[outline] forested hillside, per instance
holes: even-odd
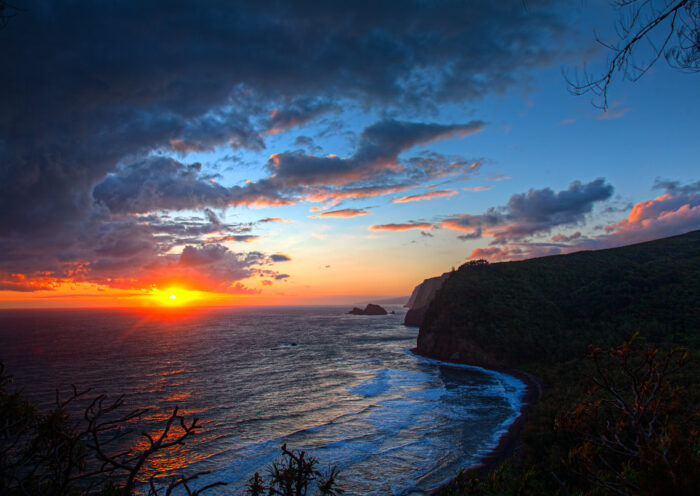
[[[673,495],[696,494],[700,478],[700,230],[683,235],[626,247],[505,263],[469,262],[453,272],[431,304],[419,333],[417,352],[436,358],[506,369],[519,368],[542,379],[544,395],[528,415],[519,448],[501,466],[487,473],[473,471],[461,474],[443,494],[616,494]]]
[[[618,344],[636,332],[656,343],[674,343],[699,347],[700,311],[700,230],[684,235],[626,247],[496,264],[472,262],[463,265],[449,277],[429,308],[419,334],[418,352],[446,359],[469,360],[467,344],[484,351],[483,362],[505,366],[520,366],[529,362],[552,362],[580,356],[590,344],[605,346]]]

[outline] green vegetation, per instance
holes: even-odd
[[[466,340],[489,356],[495,357],[506,367],[519,368],[540,377],[544,385],[544,394],[528,417],[517,452],[490,473],[462,472],[453,485],[443,490],[443,494],[507,495],[524,494],[579,495],[696,495],[700,482],[700,230],[686,235],[621,248],[499,264],[467,263],[453,273],[431,304],[420,332],[434,335],[432,342]]]
[[[700,230],[685,235],[626,247],[497,264],[467,263],[454,272],[437,294],[425,317],[420,334],[433,332],[447,334],[460,330],[486,351],[495,353],[505,366],[522,367],[531,362],[536,364],[557,363],[585,355],[589,345],[614,346],[626,340],[636,331],[652,343],[683,345],[695,349],[700,347]]]

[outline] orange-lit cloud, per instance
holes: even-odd
[[[472,187],[467,187],[461,188],[466,191],[477,192],[481,192],[486,191],[492,189],[492,186],[476,186]]]
[[[302,198],[307,201],[314,202],[327,202],[331,201],[336,203],[345,199],[358,199],[365,198],[388,195],[394,193],[407,191],[416,187],[412,185],[398,185],[400,186],[382,187],[365,187],[345,188],[341,190],[335,190],[327,188],[319,188],[307,189]],[[311,211],[316,211],[321,209],[321,207],[311,207]]]
[[[602,177],[585,184],[578,181],[572,182],[567,189],[556,192],[549,188],[531,189],[525,193],[512,195],[506,205],[487,209],[484,213],[478,215],[460,214],[448,217],[440,223],[441,227],[468,233],[460,239],[478,239],[482,234],[495,237],[493,243],[503,243],[522,239],[537,233],[548,232],[556,226],[571,225],[584,222],[586,215],[591,213],[595,203],[604,201],[610,198],[614,190]]]
[[[497,261],[501,261],[512,258],[509,256],[514,254],[511,251],[496,247],[490,247],[486,248],[478,248],[473,250],[469,258],[474,259],[485,259],[493,262]]]
[[[557,234],[550,239],[554,242],[568,242],[581,238],[582,235],[580,231],[578,231],[568,236],[560,233]]]
[[[234,242],[240,242],[251,243],[259,239],[259,236],[255,235],[227,235],[225,236],[212,236],[208,237],[203,241],[206,243]]]
[[[366,215],[371,214],[368,211],[359,209],[343,209],[341,210],[323,212],[310,217],[314,218],[347,218]]]
[[[477,216],[471,216],[467,214],[461,214],[461,215],[450,218],[440,222],[439,226],[448,229],[455,230],[463,232],[473,232],[477,230],[478,224],[474,222],[474,225],[470,224],[467,219]],[[478,217],[477,220],[478,223]]]
[[[698,185],[698,192],[693,195],[677,195],[669,192],[652,200],[636,203],[626,219],[605,227],[607,235],[595,238],[600,241],[613,240],[617,243],[629,243],[640,242],[690,231],[700,228],[700,185]]]
[[[416,201],[427,200],[440,197],[451,197],[458,194],[458,192],[453,190],[436,190],[421,194],[413,195],[395,198],[390,201],[393,203],[403,203]]]
[[[290,219],[274,217],[269,217],[271,218],[264,218],[259,220],[258,222],[265,223],[290,223],[294,222],[294,221]]]
[[[36,272],[31,274],[27,274],[4,272],[0,272],[0,290],[24,292],[31,292],[41,290],[53,290],[61,285],[70,281],[69,279],[60,279],[52,276],[51,272]]]
[[[683,185],[677,182],[657,181],[654,187],[658,189],[666,189],[665,193],[650,200],[641,201],[635,204],[626,218],[618,222],[604,226],[605,233],[595,236],[585,236],[579,230],[570,235],[556,234],[551,239],[552,243],[541,242],[530,240],[521,240],[515,243],[501,243],[500,247],[478,248],[472,252],[471,258],[485,258],[492,261],[515,260],[555,254],[561,254],[590,249],[601,249],[627,245],[685,233],[700,229],[700,182]]]
[[[396,231],[419,230],[428,230],[436,227],[430,223],[389,223],[391,224],[376,225],[372,225],[367,229],[374,231]]]

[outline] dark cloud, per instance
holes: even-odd
[[[264,204],[284,204],[294,201],[280,196],[274,184],[264,180],[254,183],[228,188],[200,175],[201,164],[186,165],[174,159],[165,157],[152,157],[119,168],[116,172],[110,174],[93,188],[93,200],[99,204],[104,205],[113,213],[142,213],[159,210],[181,210],[208,207],[224,208],[231,205]]]
[[[564,243],[572,241],[578,239],[582,237],[582,233],[580,231],[576,231],[576,232],[570,235],[566,235],[559,233],[552,237],[551,240],[554,242],[564,242]]]
[[[264,218],[259,220],[258,222],[263,223],[290,223],[294,222],[290,219],[274,217],[275,218]]]
[[[278,262],[291,261],[291,259],[288,255],[280,253],[277,253],[270,255],[269,259],[273,262]]]
[[[140,276],[129,279],[121,269],[131,263],[134,270],[171,263],[170,248],[185,241],[194,243],[198,236],[181,237],[172,227],[144,225],[123,218],[129,214],[161,210],[216,208],[240,205],[287,205],[312,185],[332,195],[338,185],[377,192],[379,188],[410,188],[410,177],[378,177],[370,184],[348,184],[377,172],[397,172],[397,154],[415,145],[456,133],[478,130],[478,122],[462,127],[385,120],[364,130],[355,154],[347,159],[318,158],[286,151],[270,163],[271,177],[250,184],[229,187],[215,183],[198,168],[158,154],[182,154],[221,146],[262,150],[271,131],[304,123],[334,109],[334,104],[394,110],[428,108],[442,102],[461,102],[504,90],[519,80],[526,70],[551,61],[557,46],[548,41],[561,30],[555,2],[533,1],[524,9],[519,0],[471,3],[454,0],[436,4],[420,1],[326,3],[246,1],[223,3],[135,1],[107,2],[35,0],[0,31],[4,70],[0,78],[0,270],[44,280],[39,273],[70,277],[68,267],[133,286]],[[135,259],[115,257],[120,243]],[[14,282],[15,287],[31,287],[30,283]],[[412,172],[426,175],[416,164]],[[116,277],[107,277],[109,266]]]
[[[287,186],[325,184],[338,185],[365,179],[379,172],[398,169],[398,155],[403,151],[417,145],[456,135],[464,135],[479,131],[485,123],[479,121],[474,121],[464,124],[443,125],[430,123],[405,122],[393,120],[383,120],[365,128],[361,135],[354,155],[346,159],[338,157],[319,157],[298,152],[289,152],[273,155],[268,165],[274,181]]]
[[[474,171],[481,163],[477,161],[467,161],[431,154],[427,157],[413,157],[400,164],[398,157],[399,153],[419,144],[455,135],[463,135],[478,131],[484,125],[480,121],[446,125],[388,120],[379,122],[365,129],[361,135],[355,154],[347,159],[336,157],[318,157],[297,152],[289,152],[273,155],[268,165],[271,175],[258,181],[227,188],[201,173],[201,165],[197,163],[188,165],[170,157],[151,157],[119,167],[93,188],[92,196],[97,205],[106,206],[112,214],[143,213],[159,210],[179,210],[211,207],[220,208],[238,205],[282,205],[295,203],[297,195],[313,201],[371,196],[409,189],[419,182],[440,177]],[[447,194],[443,192],[429,192],[429,197]]]
[[[322,148],[315,144],[313,138],[306,136],[301,135],[296,138],[294,142],[294,146],[303,147],[307,148],[310,152],[318,152]]]
[[[442,227],[468,232],[460,239],[477,239],[483,234],[494,237],[493,243],[504,243],[515,240],[519,240],[537,233],[549,232],[553,227],[579,224],[583,222],[586,214],[591,212],[595,203],[607,200],[611,197],[614,190],[612,186],[605,183],[604,179],[600,178],[585,184],[575,180],[566,190],[555,192],[549,188],[538,190],[532,189],[525,193],[513,195],[505,206],[488,209],[484,214],[478,215],[462,214],[445,219],[441,224]]]
[[[295,100],[286,106],[281,108],[275,108],[270,111],[270,115],[267,132],[272,134],[288,129],[292,127],[299,126],[328,112],[340,109],[337,105],[325,99],[303,97]]]
[[[154,157],[130,164],[109,175],[93,189],[93,197],[96,202],[104,204],[114,213],[147,212],[157,210],[173,210],[196,209],[208,206],[225,207],[230,203],[231,197],[229,189],[212,182],[199,179],[200,163],[186,166],[172,158]]]
[[[654,183],[652,189],[663,189],[666,193],[678,198],[690,198],[700,193],[700,181],[687,184],[683,184],[679,181],[674,181],[657,178]]]
[[[422,231],[420,232],[421,236],[426,237],[434,237],[434,235],[430,233],[425,231]]]
[[[204,212],[207,217],[207,218],[212,225],[221,226],[222,226],[222,223],[214,211],[208,208],[204,208]]]
[[[482,229],[479,225],[474,231],[467,234],[459,235],[456,238],[465,241],[469,240],[478,239],[482,237]]]
[[[260,136],[269,127],[269,112],[277,108],[280,122],[288,124],[329,109],[327,102],[344,98],[358,102],[402,106],[475,99],[513,85],[521,71],[549,62],[556,47],[548,38],[561,30],[552,2],[530,2],[525,10],[518,0],[485,3],[443,2],[438,6],[417,0],[375,3],[239,2],[224,4],[133,2],[108,3],[76,2],[61,5],[37,0],[0,33],[5,67],[11,67],[0,80],[3,113],[0,117],[0,139],[4,141],[0,185],[15,184],[15,194],[2,187],[0,210],[18,209],[3,217],[20,226],[45,221],[47,212],[56,218],[83,210],[89,200],[91,187],[127,157],[159,149],[207,149],[221,142],[254,149],[264,146]],[[34,209],[23,209],[22,197],[43,198],[44,205]]]
[[[529,240],[522,240],[484,249],[475,249],[470,258],[487,258],[493,261],[514,260],[593,249],[601,249],[622,246],[681,234],[700,229],[700,182],[685,184],[675,181],[667,181],[657,180],[653,189],[664,189],[666,193],[653,199],[639,202],[632,207],[627,218],[599,229],[595,226],[593,230],[605,232],[594,236],[585,236],[579,230],[570,235],[557,234],[551,238],[554,243],[546,243]]]

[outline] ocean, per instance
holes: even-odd
[[[443,363],[416,356],[409,351],[416,343],[417,329],[402,326],[405,310],[397,306],[386,306],[397,313],[384,316],[347,316],[348,307],[265,307],[161,311],[133,310],[0,310],[0,358],[31,399],[46,407],[54,401],[56,389],[68,393],[73,383],[79,390],[91,388],[86,397],[125,395],[126,409],[150,408],[138,427],[148,430],[158,427],[176,405],[189,418],[198,417],[205,429],[174,454],[153,458],[151,469],[166,475],[212,470],[200,484],[221,480],[230,484],[206,494],[243,494],[246,481],[256,471],[266,476],[266,468],[279,454],[282,443],[320,459],[320,466],[336,465],[340,471],[340,483],[346,495],[397,495],[424,494],[454,476],[459,469],[477,463],[480,456],[494,447],[501,434],[517,416],[526,386],[514,377],[482,369]]]

